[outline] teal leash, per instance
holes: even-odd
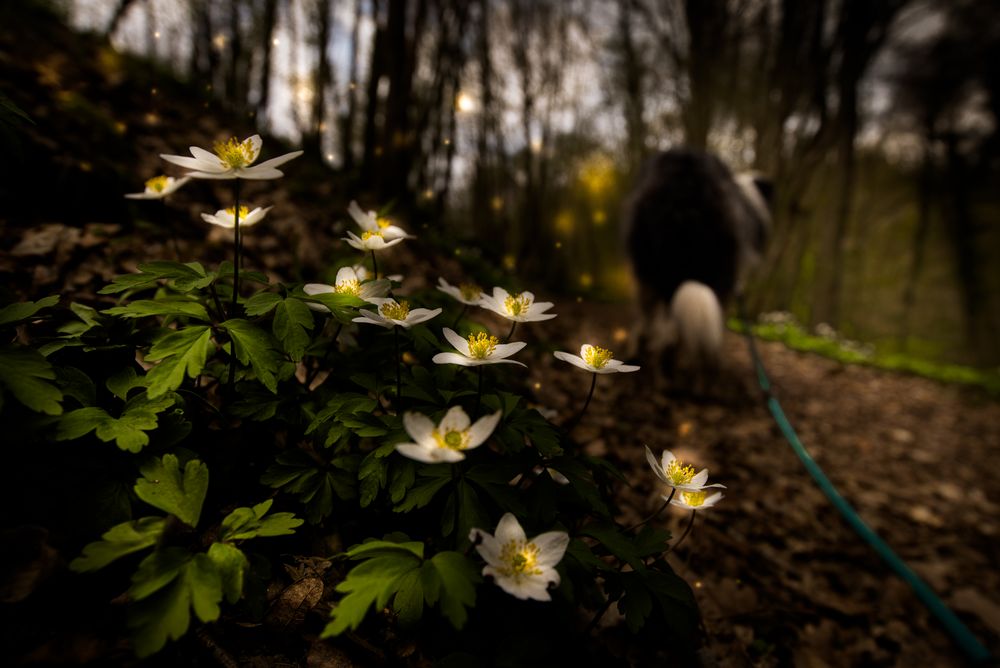
[[[991,653],[959,618],[911,568],[892,549],[884,540],[863,521],[852,506],[838,491],[801,442],[771,389],[771,384],[758,352],[749,322],[740,302],[740,317],[757,377],[758,383],[766,399],[767,407],[783,435],[823,493],[857,534],[868,543],[889,567],[912,588],[919,599],[942,624],[966,656],[974,663],[983,664],[993,661]]]

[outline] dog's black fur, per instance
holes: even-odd
[[[690,149],[674,149],[654,155],[645,165],[627,205],[625,223],[625,244],[639,288],[640,313],[630,352],[634,355],[649,354],[660,356],[668,370],[672,368],[673,351],[695,350],[704,342],[683,340],[686,330],[688,338],[714,339],[704,326],[696,337],[690,333],[699,326],[687,327],[676,320],[688,316],[672,302],[681,285],[692,281],[709,287],[715,296],[715,305],[704,304],[705,310],[715,312],[720,319],[724,308],[741,289],[746,274],[759,260],[770,228],[770,218],[765,201],[770,195],[766,182],[735,177],[719,158],[709,153]],[[712,367],[718,360],[718,351],[709,353],[692,362],[695,366]]]

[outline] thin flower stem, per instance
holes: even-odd
[[[513,321],[512,325],[507,335],[504,340],[504,343],[510,342],[509,341],[513,334],[518,323],[517,320]]]
[[[401,360],[399,344],[399,326],[393,326],[394,337],[394,341],[396,360],[396,415],[402,415],[403,400],[401,392]]]
[[[466,313],[468,309],[468,305],[463,305],[463,307],[454,321],[451,326],[451,329],[456,330],[459,323]]]
[[[657,517],[666,509],[676,492],[676,488],[671,488],[671,492],[662,505],[654,513],[638,523],[627,528],[626,531],[631,531],[645,525]]]
[[[474,412],[475,417],[479,416],[482,394],[484,370],[484,365],[479,365],[478,368],[477,397]]]
[[[378,278],[377,264],[375,250],[371,250],[372,268],[373,278],[377,280]]]
[[[693,526],[697,510],[692,510],[690,518],[688,523],[683,533],[676,543],[667,550],[665,554],[669,553],[673,551],[683,542],[690,532]]]
[[[238,305],[239,287],[239,275],[241,255],[240,213],[240,178],[234,179],[234,194],[235,198],[234,215],[234,272],[233,291],[230,317],[236,317]]]
[[[571,431],[580,421],[583,417],[590,403],[595,391],[597,376],[595,372],[592,376],[592,382],[587,397],[583,406],[577,414],[566,425],[566,430]]]
[[[226,319],[226,312],[223,307],[216,288],[214,281],[209,286],[211,295],[213,299],[215,307],[217,311],[219,320],[221,321]]]

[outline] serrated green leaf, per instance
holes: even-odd
[[[82,554],[70,563],[71,570],[78,572],[85,572],[97,570],[120,558],[156,544],[164,528],[165,520],[160,517],[147,517],[114,526],[103,534],[100,541],[90,543],[84,547]]]
[[[612,524],[604,522],[598,522],[585,526],[579,533],[596,539],[614,556],[628,563],[636,571],[643,570],[645,567],[636,548],[631,541]]]
[[[252,296],[245,302],[244,307],[245,312],[248,316],[257,317],[266,314],[275,308],[278,304],[282,302],[282,298],[280,294],[269,292],[262,292]]]
[[[250,567],[249,560],[240,549],[229,543],[212,543],[207,553],[209,558],[214,562],[219,573],[223,592],[226,600],[231,604],[235,603],[242,597],[244,576]]]
[[[277,305],[272,325],[273,334],[282,344],[284,350],[294,361],[301,361],[310,340],[308,332],[312,330],[314,323],[312,313],[304,303],[294,298],[286,298]]]
[[[474,607],[476,598],[475,587],[481,580],[479,572],[469,559],[459,552],[445,551],[434,555],[427,563],[433,564],[441,584],[439,597],[441,611],[455,629],[462,629],[468,617],[467,608]],[[424,591],[428,604],[434,604],[438,597],[433,601],[427,597],[426,585]]]
[[[60,417],[56,436],[57,440],[70,440],[80,438],[93,430],[98,438],[105,442],[114,441],[119,448],[131,452],[138,452],[149,443],[149,437],[145,432],[155,429],[158,425],[158,414],[174,403],[174,394],[150,400],[145,393],[131,399],[119,418],[114,418],[101,408],[87,407],[70,411]]]
[[[416,509],[424,507],[429,504],[443,487],[451,482],[451,478],[439,477],[441,478],[422,478],[408,490],[403,500],[394,507],[394,512],[406,513]]]
[[[266,515],[272,503],[270,499],[251,508],[243,507],[235,509],[223,520],[219,539],[223,541],[244,540],[259,537],[269,537],[293,534],[295,528],[303,524],[303,520],[296,518],[293,513],[283,512]]]
[[[161,279],[168,279],[174,288],[181,292],[185,292],[206,287],[214,280],[214,275],[207,273],[202,265],[197,262],[183,263],[168,261],[154,261],[139,266],[139,273],[120,275],[115,277],[112,283],[99,291],[100,294],[113,294],[153,286]]]
[[[177,640],[186,633],[190,624],[190,610],[194,610],[196,616],[203,622],[215,621],[220,615],[219,604],[223,596],[222,578],[215,561],[205,553],[194,555],[180,548],[169,548],[152,553],[142,564],[134,576],[130,596],[138,603],[132,607],[128,620],[129,627],[133,629],[136,653],[141,659],[161,650],[168,639]]]
[[[622,578],[625,594],[618,602],[618,610],[624,614],[627,626],[632,633],[637,633],[644,625],[653,608],[653,599],[647,587],[641,577],[634,573],[624,573]]]
[[[276,348],[275,343],[268,333],[248,321],[241,319],[231,319],[223,322],[220,326],[230,333],[234,344],[234,354],[241,363],[251,365],[258,379],[273,393],[277,392],[277,375],[282,359]]]
[[[154,300],[136,300],[124,306],[119,306],[104,310],[105,314],[129,318],[139,318],[153,316],[176,316],[187,317],[209,322],[210,318],[204,306],[198,302],[186,300],[158,299]]]
[[[35,315],[40,310],[56,305],[60,299],[59,295],[51,295],[35,302],[25,302],[9,304],[0,310],[0,326],[6,325],[28,319]]]
[[[383,609],[396,592],[399,579],[421,568],[421,559],[406,550],[399,550],[391,553],[381,553],[377,556],[362,562],[349,571],[345,580],[337,585],[336,590],[347,594],[336,604],[331,613],[331,620],[324,629],[322,637],[336,636],[348,629],[357,629],[373,604],[378,609]]]
[[[55,380],[56,375],[51,364],[39,353],[33,349],[14,346],[6,346],[0,349],[0,384],[17,400],[32,410],[54,416],[61,414],[63,410],[60,403],[64,394],[57,386],[49,381]]]
[[[159,363],[148,372],[146,378],[149,396],[154,398],[179,388],[185,377],[196,378],[204,368],[209,355],[214,349],[211,337],[211,328],[206,325],[198,325],[167,333],[157,338],[146,356],[146,360],[153,361],[159,360]]]
[[[365,559],[384,554],[395,554],[401,551],[409,553],[418,558],[422,558],[424,553],[424,544],[416,541],[406,541],[396,542],[389,540],[370,540],[350,547],[345,553],[350,559]]]
[[[74,367],[64,366],[53,367],[59,385],[63,392],[64,397],[74,398],[83,406],[92,406],[96,401],[96,386],[87,374]]]
[[[210,479],[207,466],[198,460],[188,461],[182,475],[177,457],[169,453],[161,459],[153,459],[140,469],[143,477],[137,481],[134,490],[140,499],[159,509],[172,514],[189,526],[196,528]]]
[[[134,368],[130,367],[125,368],[108,378],[105,384],[109,391],[121,400],[125,401],[130,390],[135,388],[144,386],[145,382],[145,377],[137,374]]]
[[[67,412],[61,416],[58,423],[56,440],[74,440],[82,437],[95,429],[106,420],[111,419],[107,412],[97,407],[87,407]]]

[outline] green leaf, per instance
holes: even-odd
[[[308,331],[312,330],[314,323],[312,313],[308,307],[301,301],[293,298],[286,298],[277,305],[272,326],[273,335],[281,342],[286,353],[295,361],[301,361],[310,340]]]
[[[616,557],[628,563],[636,572],[645,568],[640,557],[639,552],[630,540],[617,529],[613,524],[598,521],[583,528],[579,533],[596,539]]]
[[[261,292],[250,297],[244,304],[244,309],[247,315],[253,317],[257,317],[266,314],[275,308],[282,300],[281,295],[271,292]]]
[[[140,499],[159,509],[172,514],[189,526],[196,527],[199,519],[202,506],[208,488],[209,474],[207,466],[198,460],[190,460],[181,473],[177,456],[168,453],[161,459],[153,459],[141,468],[142,478],[137,481],[134,490]]]
[[[383,609],[398,590],[398,582],[408,574],[420,570],[422,560],[407,549],[383,551],[377,556],[362,562],[349,571],[345,580],[337,585],[336,590],[346,594],[336,605],[331,612],[331,619],[322,633],[322,637],[336,636],[349,629],[356,630],[373,604],[378,609]],[[413,587],[412,578],[407,582]]]
[[[467,557],[458,552],[448,551],[436,554],[427,562],[433,566],[441,585],[440,592],[440,607],[443,614],[456,629],[462,629],[468,617],[467,608],[474,607],[476,598],[475,586],[482,580],[478,570]],[[428,592],[425,585],[425,598],[430,605],[437,601],[437,595],[433,601],[426,596]]]
[[[223,592],[226,600],[233,605],[242,597],[244,576],[250,567],[249,561],[243,552],[238,548],[230,544],[217,542],[212,544],[207,552],[208,556],[215,564],[220,576]]]
[[[385,554],[395,554],[401,551],[406,551],[419,558],[423,558],[424,550],[424,544],[416,541],[406,541],[396,542],[389,540],[370,540],[350,547],[345,554],[352,559],[364,559]]]
[[[306,519],[314,524],[331,514],[335,497],[345,500],[352,499],[357,495],[353,470],[357,466],[356,461],[349,458],[337,458],[332,462],[333,468],[326,469],[318,462],[301,450],[289,450],[278,455],[276,461],[261,477],[262,483],[295,495],[302,502],[306,504]]]
[[[160,517],[146,517],[116,525],[103,534],[100,541],[90,543],[84,547],[82,555],[71,562],[69,567],[76,572],[85,572],[97,570],[119,558],[151,546],[155,545],[163,531],[165,520]]]
[[[135,289],[152,286],[161,279],[169,280],[173,287],[180,292],[185,292],[206,287],[215,279],[214,275],[207,273],[202,265],[197,262],[183,263],[168,261],[156,261],[139,265],[139,273],[116,276],[112,283],[98,292],[102,294],[113,294]]]
[[[283,512],[265,516],[274,501],[269,499],[251,508],[247,507],[238,508],[229,513],[223,521],[219,539],[223,541],[244,540],[259,537],[269,537],[293,534],[295,528],[303,524],[303,520],[296,518],[293,513]]]
[[[453,480],[449,477],[439,477],[435,478],[422,478],[410,488],[403,500],[394,507],[394,512],[404,513],[427,506],[434,498],[443,487]]]
[[[6,325],[28,319],[35,315],[40,310],[56,305],[59,301],[59,295],[51,295],[35,302],[26,302],[9,304],[0,310],[0,326]]]
[[[58,424],[56,440],[74,440],[82,437],[96,428],[106,420],[112,419],[103,409],[96,407],[87,407],[70,411],[61,416]]]
[[[273,393],[277,393],[277,381],[276,374],[282,359],[276,348],[273,339],[263,330],[248,321],[241,319],[231,319],[222,323],[221,327],[227,330],[232,337],[235,357],[244,365],[250,364],[259,380]]]
[[[125,401],[129,392],[136,387],[143,387],[145,384],[145,377],[138,375],[133,367],[129,366],[108,378],[105,384],[109,391],[121,400]]]
[[[134,301],[125,306],[119,306],[104,310],[106,314],[130,318],[137,318],[153,316],[177,316],[195,318],[209,323],[210,318],[204,306],[197,301],[170,299],[157,299],[155,300],[140,300]]]
[[[39,353],[33,349],[16,346],[6,346],[0,349],[0,384],[21,403],[34,411],[54,416],[61,414],[63,410],[60,404],[64,394],[57,386],[49,381],[55,380],[56,375],[51,364]]]
[[[193,555],[182,548],[168,548],[155,552],[142,563],[134,576],[130,596],[137,604],[131,609],[127,624],[133,629],[136,654],[142,659],[162,649],[168,639],[177,640],[186,633],[190,624],[190,610],[194,610],[195,615],[203,622],[215,621],[220,615],[219,604],[223,596],[222,578],[215,561],[206,554]]]
[[[70,440],[80,438],[94,429],[96,436],[104,442],[114,441],[120,449],[132,452],[138,452],[149,443],[149,437],[145,432],[155,429],[158,425],[158,414],[174,404],[176,394],[150,400],[145,393],[132,398],[119,418],[114,418],[101,408],[87,407],[67,412],[60,418],[56,437],[59,440]]]
[[[206,325],[197,325],[165,334],[156,339],[145,359],[149,361],[161,360],[158,364],[147,373],[148,393],[150,397],[156,397],[179,388],[186,376],[192,378],[198,377],[205,365],[209,355],[215,349],[211,337],[211,328]]]

